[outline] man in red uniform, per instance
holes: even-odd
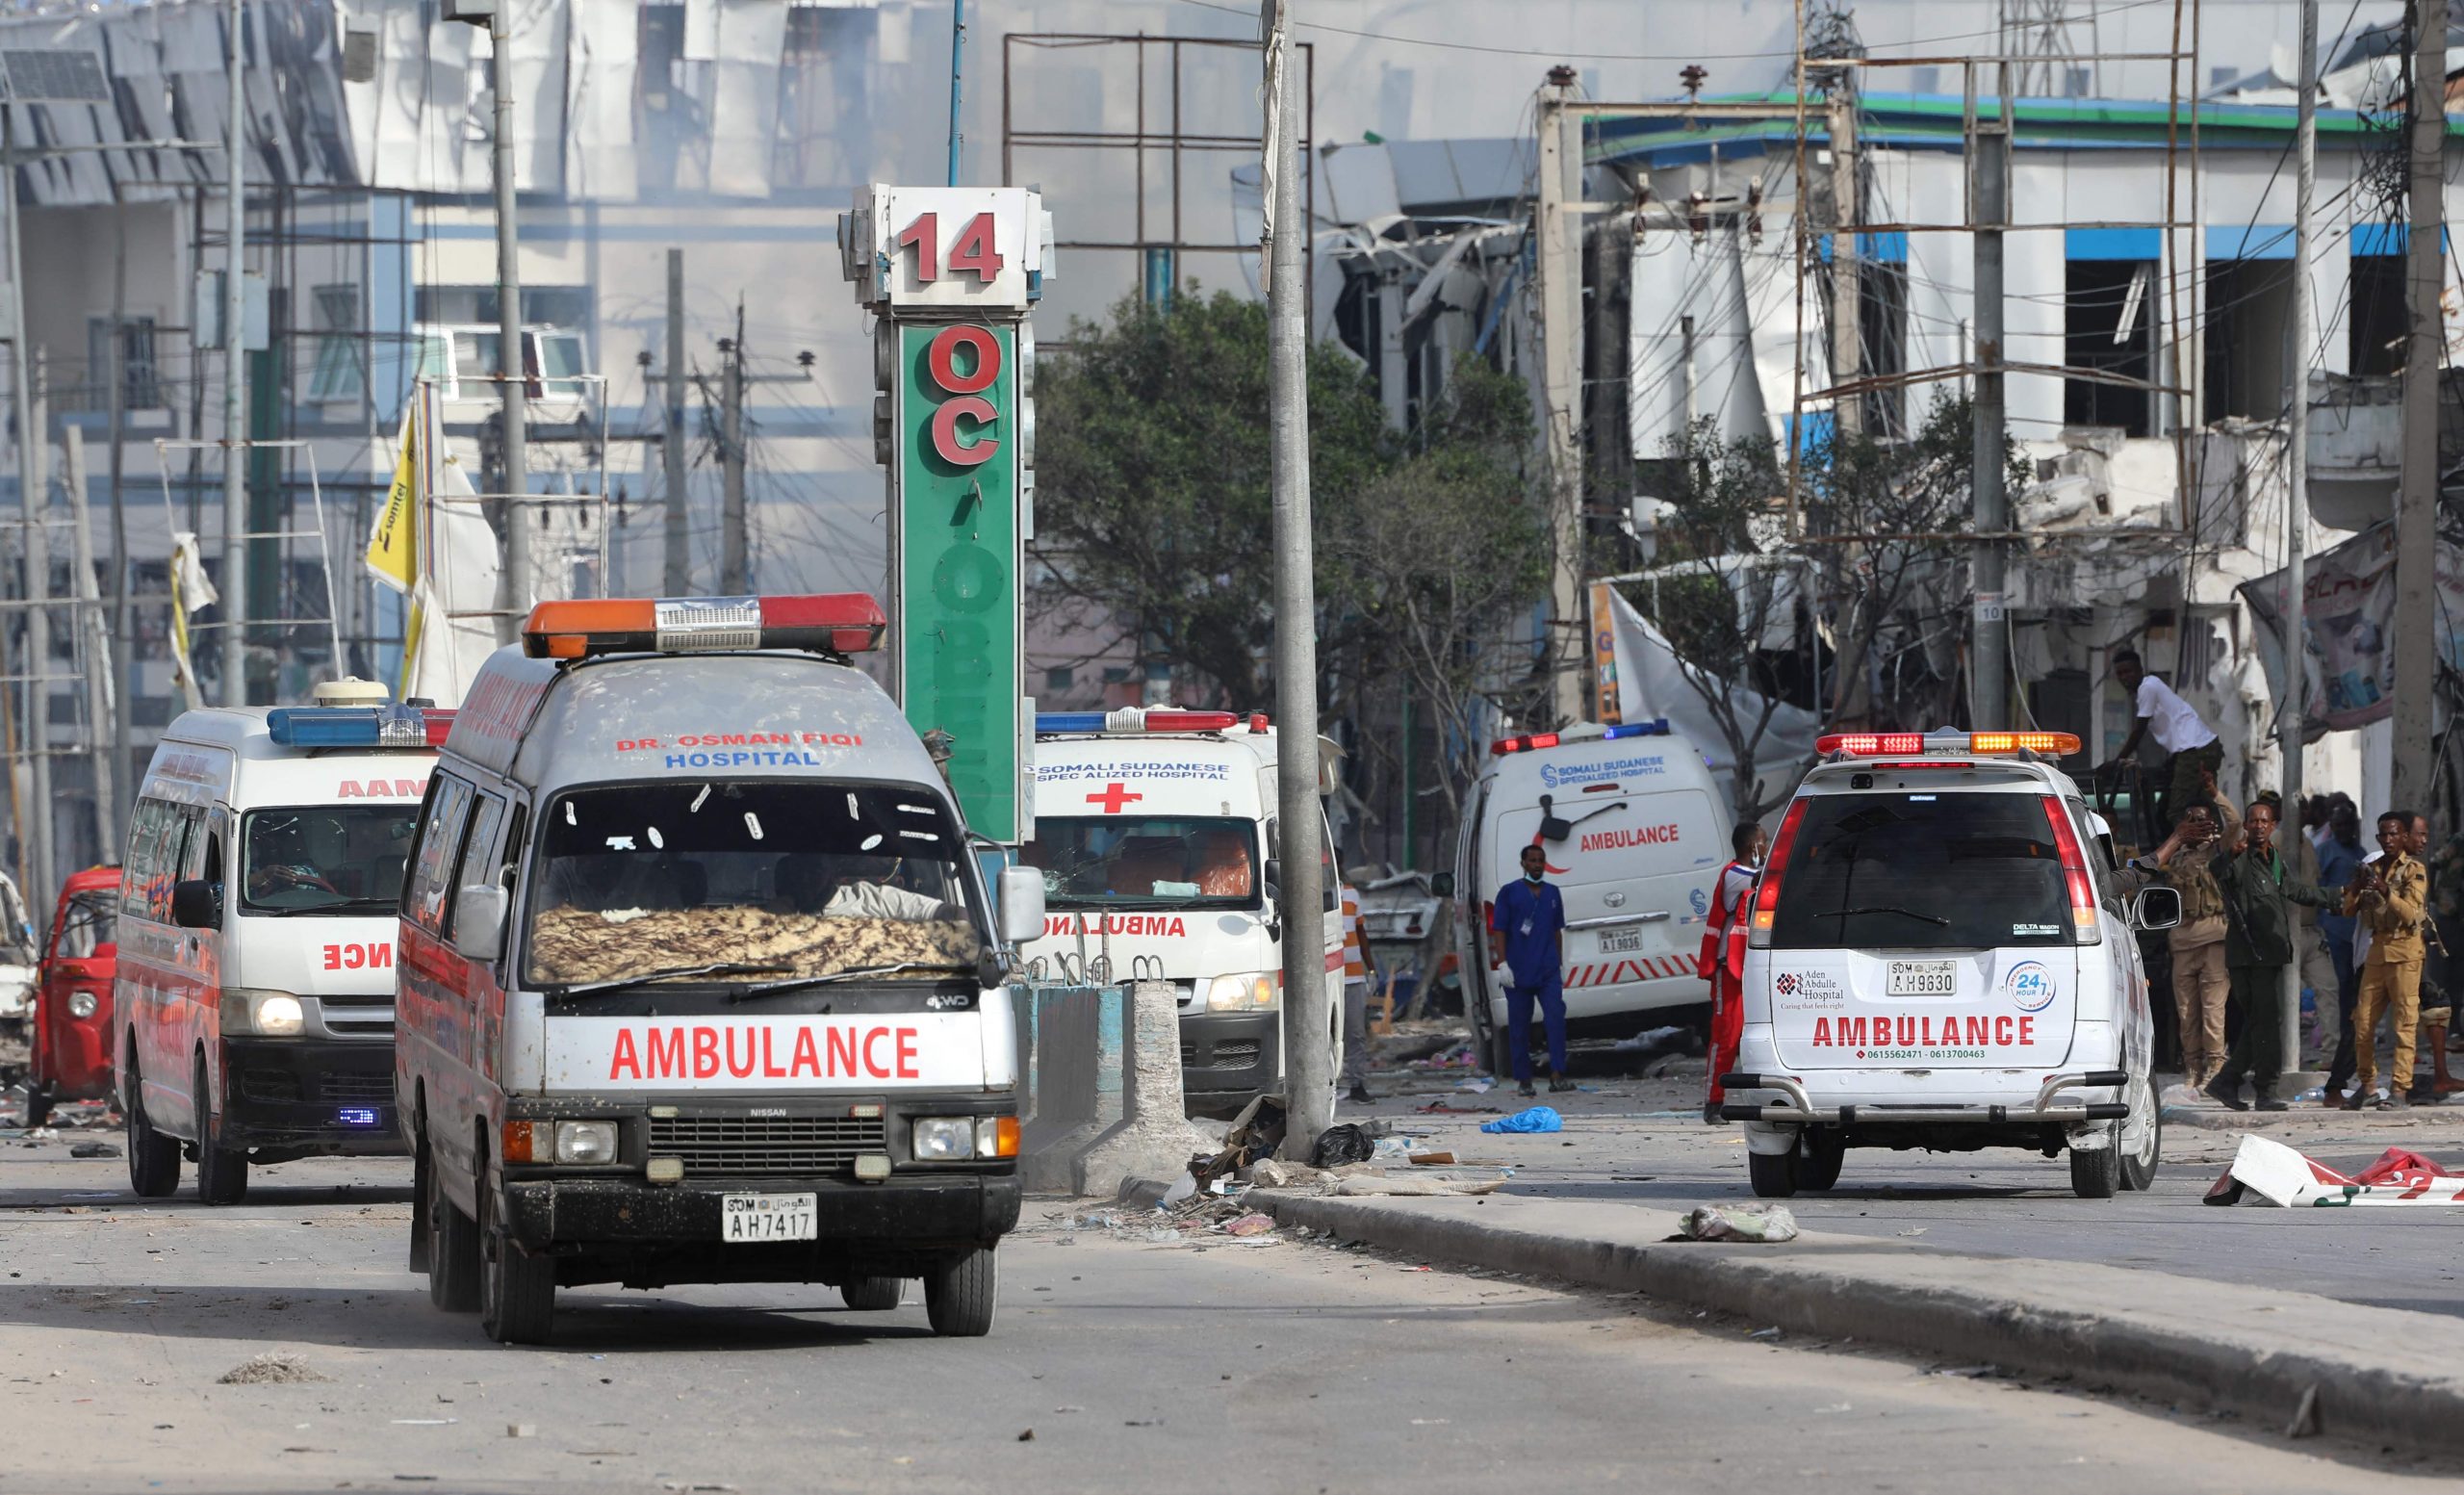
[[[1705,1121],[1717,1125],[1724,1094],[1719,1078],[1737,1063],[1742,1026],[1742,971],[1749,921],[1747,904],[1768,849],[1768,836],[1758,824],[1742,823],[1732,832],[1734,860],[1723,868],[1717,881],[1698,961],[1698,974],[1711,984],[1711,1027],[1707,1098],[1705,1107]]]

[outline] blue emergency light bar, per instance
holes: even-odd
[[[1670,735],[1670,726],[1664,717],[1643,722],[1626,723],[1603,727],[1578,726],[1559,732],[1525,735],[1494,741],[1491,750],[1493,755],[1502,756],[1580,742]]]
[[[431,748],[443,746],[456,713],[449,709],[392,705],[380,708],[347,707],[282,708],[268,712],[268,735],[276,745],[294,748]]]
[[[1666,718],[1662,717],[1644,722],[1612,725],[1605,728],[1604,736],[1608,739],[1653,735],[1670,735],[1671,729]]]
[[[1203,733],[1228,731],[1242,720],[1233,712],[1162,709],[1127,708],[1110,711],[1038,712],[1034,727],[1039,735],[1072,734]],[[1249,718],[1252,732],[1264,732],[1269,725],[1264,714],[1254,714]]]

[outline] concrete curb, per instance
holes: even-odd
[[[1514,1199],[1384,1199],[1319,1197],[1257,1190],[1247,1198],[1277,1220],[1426,1259],[1542,1276],[1732,1313],[1797,1333],[1871,1341],[1969,1363],[1989,1363],[2237,1413],[2259,1431],[2286,1431],[2315,1393],[2309,1431],[2464,1457],[2464,1381],[2453,1356],[2431,1353],[2454,1332],[2452,1319],[2161,1274],[2051,1260],[1964,1256],[1845,1236],[1806,1236],[1781,1247],[1663,1243],[1677,1217],[1633,1207]]]

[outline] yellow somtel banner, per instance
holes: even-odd
[[[398,592],[409,593],[418,580],[418,468],[415,439],[415,405],[406,409],[401,427],[397,465],[386,501],[375,521],[365,557],[372,576]]]

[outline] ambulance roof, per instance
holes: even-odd
[[[366,798],[417,805],[437,756],[435,748],[421,746],[298,747],[276,742],[268,729],[270,708],[206,708],[184,712],[167,728],[141,783],[141,792],[181,804],[208,804],[224,797],[237,806],[274,804],[321,804]]]
[[[456,717],[445,753],[536,788],[677,775],[879,780],[943,787],[940,776],[912,728],[880,686],[860,672],[809,654],[789,651],[596,656],[569,661],[526,657],[516,645],[490,656]]]
[[[290,746],[275,742],[269,732],[268,713],[277,708],[251,707],[244,708],[205,708],[183,712],[164,731],[163,741],[223,748],[243,762],[290,760],[377,755],[388,759],[433,756],[434,749],[423,746],[381,747],[373,744],[345,748]]]

